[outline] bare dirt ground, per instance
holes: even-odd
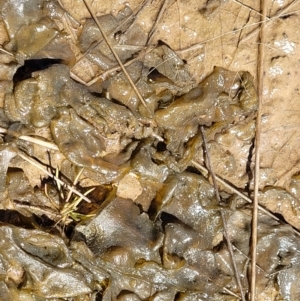
[[[99,19],[99,23],[143,98],[139,98],[100,33],[84,1],[2,0],[1,4],[0,43],[0,125],[2,135],[0,149],[0,220],[0,300],[185,300],[248,300],[251,275],[250,269],[252,200],[254,187],[256,123],[258,101],[261,101],[261,117],[259,177],[259,200],[256,291],[255,300],[299,300],[300,234],[300,210],[299,95],[298,72],[300,65],[299,39],[300,35],[299,0],[265,1],[267,18],[264,23],[263,62],[259,61],[260,32],[262,27],[260,1],[196,1],[166,0],[90,1],[91,10]],[[207,177],[203,148],[211,155],[212,170],[217,176],[221,200],[216,200],[211,176]],[[228,250],[225,229],[232,244],[233,258]],[[207,142],[205,147],[199,130],[203,125]],[[261,82],[257,82],[259,66],[264,70]],[[259,86],[263,88],[260,100],[256,97]],[[236,262],[237,276],[232,261]]]

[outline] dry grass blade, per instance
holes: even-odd
[[[236,281],[240,291],[242,301],[246,301],[241,282],[238,270],[237,269],[231,242],[229,238],[228,233],[226,221],[223,211],[221,209],[221,217],[223,225],[224,230],[224,234],[227,244],[228,249],[232,263],[232,265],[235,276]],[[205,155],[207,167],[211,175],[215,192],[216,197],[219,203],[221,202],[221,198],[220,197],[217,183],[216,178],[211,166],[210,156],[208,151],[206,139],[203,127],[202,125],[200,128],[202,136],[205,153]]]
[[[54,144],[50,142],[44,141],[40,139],[28,136],[20,136],[19,139],[23,139],[22,140],[37,144],[41,146],[45,147],[49,149],[55,150],[59,150],[59,148]]]
[[[80,221],[80,218],[86,218],[94,216],[94,214],[86,215],[78,213],[76,213],[77,208],[78,210],[78,205],[81,203],[82,199],[82,197],[75,197],[73,201],[71,202],[66,203],[60,212],[63,217],[63,220],[69,219],[67,218],[70,217],[76,221]],[[84,196],[86,196],[94,190],[95,188],[93,187],[86,192],[85,191]]]
[[[1,46],[0,47],[0,51],[8,55],[13,57],[14,55],[5,49]]]
[[[237,298],[240,300],[240,296],[239,296],[230,290],[226,288],[223,288],[223,290],[224,292]]]
[[[143,105],[147,110],[150,114],[152,114],[151,113],[146,103],[136,86],[132,80],[130,76],[120,59],[118,55],[110,43],[107,36],[103,31],[99,22],[96,16],[91,9],[90,5],[88,4],[86,0],[83,0],[88,10],[98,27],[100,32],[111,51],[116,59],[122,70],[129,82],[136,94],[139,99]]]
[[[258,211],[258,201],[259,179],[260,155],[260,147],[261,125],[262,106],[263,90],[263,76],[264,52],[265,36],[266,6],[266,2],[263,0],[261,0],[262,20],[261,32],[260,37],[260,43],[258,46],[258,72],[257,76],[258,80],[258,106],[256,122],[255,149],[255,160],[254,183],[254,195],[253,202],[252,225],[251,248],[251,270],[250,293],[250,300],[255,301],[256,285],[256,263],[257,251],[256,253],[257,245],[257,233]]]
[[[59,150],[57,146],[58,145],[52,144],[54,143],[49,142],[36,138],[30,136],[22,135],[23,136],[19,136],[18,139],[22,139],[22,140],[37,144],[41,146],[45,147],[49,149],[55,150]],[[7,134],[7,129],[0,127],[0,133]]]
[[[50,172],[45,169],[42,165],[30,157],[26,155],[19,152],[18,155],[26,161],[28,162],[42,171],[50,177],[54,179],[57,183],[57,184],[65,187],[73,193],[80,197],[84,200],[89,203],[91,202],[87,197],[78,191],[74,188],[67,184],[61,180],[56,176],[55,176]]]
[[[79,172],[76,176],[76,177],[73,182],[73,183],[74,188],[77,184],[79,180],[80,176],[81,176],[84,169],[85,168],[81,168]],[[65,202],[67,202],[65,203],[69,202],[70,199],[72,195],[72,191],[70,190]]]
[[[62,188],[63,186],[60,181],[56,181],[57,191],[58,189],[59,194],[61,199],[64,199],[64,192]],[[56,178],[59,179],[59,171],[58,167],[56,167],[55,172],[55,177],[54,179],[56,179]]]

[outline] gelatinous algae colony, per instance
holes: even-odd
[[[1,2],[0,93],[1,97],[0,120],[1,133],[0,158],[0,301],[37,300],[147,300],[152,301],[239,300],[240,291],[237,285],[224,234],[221,211],[225,219],[244,293],[249,290],[251,207],[250,197],[253,189],[253,157],[256,112],[258,103],[254,78],[250,71],[232,71],[227,68],[215,66],[200,80],[193,75],[188,63],[163,40],[153,43],[153,32],[136,16],[148,6],[132,9],[129,3],[123,4],[109,14],[100,13],[97,1],[93,3],[99,22],[144,100],[143,104],[119,66],[94,21],[77,2],[73,11],[67,1],[12,0]],[[299,177],[295,172],[288,187],[272,185],[276,182],[265,169],[262,173],[265,178],[259,194],[260,207],[258,229],[257,264],[257,300],[299,300],[300,240],[299,203]],[[230,186],[220,183],[221,204],[217,201],[211,179],[205,171],[204,151],[210,152],[213,171]],[[218,1],[209,1],[197,12],[208,20],[220,7]],[[158,20],[166,2],[154,1]],[[199,127],[204,126],[207,143],[205,151]]]

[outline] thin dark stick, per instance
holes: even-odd
[[[148,39],[146,44],[151,44],[153,36],[154,33],[156,29],[166,10],[169,0],[163,0],[162,3],[162,5],[159,11],[156,19],[153,26],[148,35]]]
[[[226,221],[224,214],[224,213],[221,209],[221,217],[223,225],[224,230],[224,234],[227,244],[228,249],[231,259],[236,281],[240,291],[242,301],[246,301],[245,298],[241,282],[237,268],[236,263],[234,259],[234,255],[232,245],[229,238]],[[214,188],[216,196],[217,199],[219,203],[221,202],[221,198],[220,197],[216,178],[211,166],[211,162],[206,139],[203,126],[200,127],[204,148],[207,167],[208,170],[212,178]]]
[[[256,253],[257,245],[257,233],[258,211],[258,205],[259,176],[260,158],[260,147],[261,125],[262,106],[263,90],[263,76],[264,52],[265,36],[266,12],[266,8],[265,1],[261,0],[260,7],[261,5],[261,20],[262,22],[261,27],[260,38],[258,48],[257,79],[258,77],[258,106],[256,122],[255,147],[255,159],[254,182],[254,195],[253,199],[252,222],[251,249],[251,270],[250,293],[250,301],[255,301],[256,287],[256,269],[257,251]]]
[[[90,5],[88,4],[86,0],[83,0],[88,10],[98,27],[100,32],[103,37],[103,38],[107,44],[114,56],[128,80],[133,89],[141,102],[146,109],[151,115],[151,113],[145,101],[134,83],[131,78],[129,74],[123,64],[118,55],[110,43],[107,36],[102,29],[100,24],[96,16],[91,9]]]

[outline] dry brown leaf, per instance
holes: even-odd
[[[300,24],[299,18],[293,15],[286,19],[279,19],[270,24],[268,28],[265,61],[265,68],[266,72],[264,94],[263,111],[261,168],[272,168],[273,174],[279,182],[280,186],[285,187],[289,179],[285,178],[281,181],[281,177],[291,170],[298,162],[300,157],[299,138],[300,134],[299,93],[298,68],[294,68],[299,64],[300,59],[299,42],[299,34],[295,30]],[[299,172],[299,165],[294,173]]]

